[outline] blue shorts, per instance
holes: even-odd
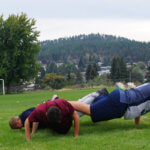
[[[123,116],[128,106],[127,104],[123,103],[120,102],[120,94],[118,89],[116,90],[115,90],[107,96],[106,96],[94,103],[90,105],[91,117],[93,122],[103,121],[112,119],[117,118],[119,118]]]

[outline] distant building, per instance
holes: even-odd
[[[111,68],[111,66],[101,66],[101,71],[106,70],[110,70]]]
[[[110,74],[110,70],[104,70],[102,71],[98,71],[98,74],[101,75],[106,74]]]
[[[46,70],[47,65],[46,64],[42,64],[42,66],[46,72]]]
[[[98,62],[97,65],[100,66],[104,63],[101,62]]]
[[[102,68],[101,66],[101,71],[98,71],[98,74],[101,75],[106,74],[110,74],[110,72],[111,66],[103,66]]]
[[[148,60],[147,65],[150,66],[150,61],[149,62]]]
[[[56,66],[59,67],[63,65],[65,63],[56,63]]]

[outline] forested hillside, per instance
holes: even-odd
[[[56,40],[52,40],[42,41],[41,44],[41,52],[38,57],[38,59],[42,61],[44,63],[56,62],[67,63],[73,62],[78,64],[81,57],[81,56],[85,58],[88,61],[97,60],[95,61],[100,61],[107,65],[110,64],[111,60],[112,60],[113,56],[122,56],[126,62],[135,62],[142,61],[147,62],[150,58],[150,43],[140,42],[132,40],[127,39],[125,38],[108,35],[94,34],[90,34],[88,35],[83,35],[75,36],[68,38],[61,38]]]

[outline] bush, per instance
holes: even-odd
[[[88,82],[88,86],[97,86],[102,85],[109,86],[113,85],[113,83],[111,79],[109,79],[108,75],[102,75],[100,76],[99,76],[93,79],[94,80],[89,80]]]
[[[58,75],[54,73],[49,73],[51,74],[46,74],[43,80],[43,83],[47,86],[49,86],[53,89],[59,89],[63,88],[66,84],[66,79],[62,76]]]

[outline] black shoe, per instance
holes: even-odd
[[[109,94],[106,88],[104,88],[96,92],[100,93],[98,94],[101,95],[102,94],[108,96],[106,95],[110,95]]]

